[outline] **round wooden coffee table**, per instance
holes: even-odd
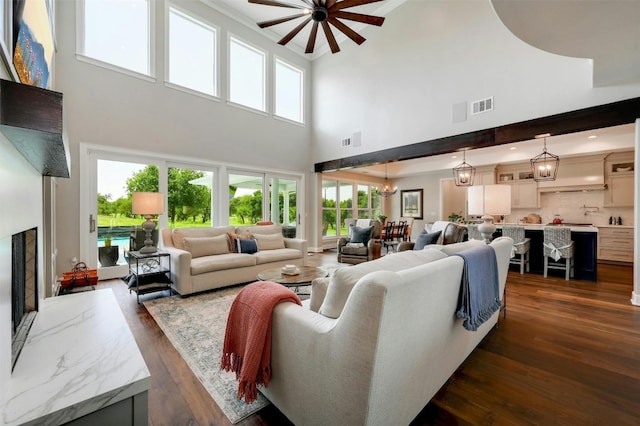
[[[257,274],[257,279],[263,281],[272,281],[294,289],[295,292],[300,295],[309,295],[306,293],[298,293],[298,287],[308,285],[316,278],[322,278],[327,276],[328,272],[319,267],[309,266],[297,266],[298,274],[294,275],[282,274],[282,268],[270,268]]]

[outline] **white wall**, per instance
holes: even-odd
[[[39,172],[34,169],[0,132],[0,156],[2,160],[0,164],[0,199],[6,204],[0,214],[0,407],[5,403],[6,387],[11,370],[11,315],[12,235],[34,227],[38,227],[38,291],[39,299],[43,299],[44,292],[43,277],[43,249],[42,214],[43,210],[42,197],[42,177]],[[0,73],[0,78],[8,79],[3,69]]]
[[[219,44],[221,64],[220,82],[221,101],[217,102],[170,88],[164,87],[164,23],[165,1],[156,1],[156,82],[151,82],[116,72],[76,59],[76,2],[63,1],[57,3],[57,23],[58,50],[56,60],[56,90],[64,92],[65,114],[73,168],[71,179],[59,180],[57,190],[57,219],[59,262],[59,274],[73,256],[79,255],[80,243],[79,223],[89,219],[79,217],[80,186],[78,168],[79,144],[83,143],[124,148],[176,156],[246,165],[249,169],[272,168],[296,172],[310,170],[310,133],[309,128],[230,106],[226,102],[227,49],[226,44],[229,31],[244,40],[276,53],[280,57],[307,70],[307,82],[311,79],[308,60],[262,37],[258,32],[236,22],[198,1],[176,1],[182,8],[200,14],[219,27]],[[269,64],[274,60],[271,54]]]
[[[510,33],[496,16],[488,1],[410,1],[389,13],[382,27],[367,29],[362,33],[368,39],[361,47],[348,42],[343,43],[340,54],[326,56],[314,61],[313,102],[313,116],[314,162],[326,161],[506,124],[640,96],[640,85],[592,88],[592,73],[590,60],[564,57],[544,52],[525,44]],[[469,117],[465,122],[452,124],[452,104],[477,100],[494,96],[495,111]],[[339,148],[339,140],[358,131],[362,131],[362,145],[348,150]]]

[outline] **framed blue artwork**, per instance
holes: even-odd
[[[52,8],[53,4],[50,0],[15,0],[13,14],[13,32],[14,38],[13,63],[19,78],[22,83],[43,88],[51,88],[51,67],[55,48],[53,32]]]

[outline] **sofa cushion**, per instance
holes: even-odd
[[[191,260],[191,266],[190,271],[192,276],[198,275],[209,272],[245,267],[250,267],[256,265],[256,260],[254,255],[234,253],[229,253],[225,254],[200,257]]]
[[[370,239],[373,231],[374,226],[363,227],[353,226],[351,232],[350,243],[361,243],[366,245]]]
[[[197,238],[198,237],[213,237],[225,234],[228,232],[233,232],[234,228],[233,226],[220,226],[216,227],[208,227],[186,228],[176,228],[172,230],[172,239],[174,247],[185,251],[184,240],[185,237]]]
[[[258,247],[260,251],[267,250],[281,249],[285,248],[284,237],[281,233],[277,234],[262,234],[256,233],[252,235],[257,242]]]
[[[237,253],[241,253],[252,254],[258,252],[257,240],[241,238],[236,240],[237,246]]]
[[[373,261],[361,263],[355,266],[343,267],[337,269],[331,277],[326,296],[320,308],[319,313],[330,318],[338,318],[354,285],[364,276],[369,273],[375,271],[384,270],[396,272],[447,257],[446,254],[436,250],[421,250],[419,251],[406,251],[382,257]]]
[[[263,251],[259,251],[253,255],[256,259],[256,264],[264,264],[274,262],[279,262],[288,260],[299,259],[303,257],[301,251],[296,249],[286,248],[281,249],[276,249]]]
[[[229,253],[228,239],[226,234],[213,237],[199,237],[195,238],[191,237],[185,237],[183,240],[185,250],[190,252],[193,258],[211,255],[215,255]]]
[[[242,226],[236,227],[235,232],[236,234],[241,235],[247,233],[251,235],[256,234],[282,234],[282,226],[274,224],[272,225],[263,225],[257,226],[259,225]]]
[[[436,244],[441,234],[441,231],[430,233],[426,232],[428,231],[423,230],[419,235],[414,245],[413,250],[423,250],[426,245]]]
[[[342,255],[351,255],[368,256],[368,247],[361,243],[348,243],[340,249]]]

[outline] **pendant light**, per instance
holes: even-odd
[[[536,138],[544,138],[544,147],[543,152],[530,160],[533,177],[534,181],[539,182],[556,180],[559,163],[559,156],[547,152],[546,138],[551,135],[547,133],[545,134],[537,135]]]
[[[453,168],[453,172],[454,180],[456,186],[472,186],[473,184],[476,172],[476,169],[467,163],[466,162],[466,151],[463,151],[463,162],[457,166]]]
[[[388,185],[387,172],[387,165],[385,162],[385,184],[382,189],[378,189],[377,192],[380,196],[387,198],[390,197],[396,193],[398,188],[395,185],[392,190],[389,184]]]

